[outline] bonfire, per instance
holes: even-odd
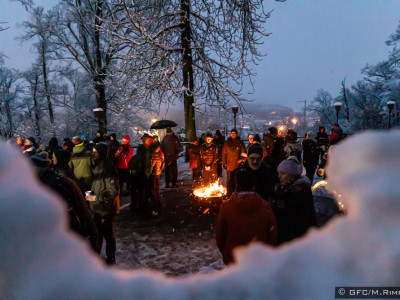
[[[203,198],[221,197],[226,195],[227,191],[225,187],[218,181],[215,182],[206,187],[202,187],[198,188],[193,191],[193,194],[198,197]]]

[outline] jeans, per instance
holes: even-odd
[[[98,231],[99,237],[99,252],[101,252],[103,236],[106,242],[106,250],[107,260],[115,260],[116,243],[114,231],[115,219],[116,214],[110,214],[104,217],[94,214],[94,220]]]

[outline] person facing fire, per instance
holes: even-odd
[[[274,246],[277,244],[278,233],[277,224],[274,214],[268,202],[263,199],[258,193],[254,191],[257,178],[244,169],[236,173],[236,182],[235,191],[228,200],[222,203],[218,215],[216,225],[216,240],[218,248],[223,256],[223,263],[228,264],[234,262],[233,253],[234,248],[241,245],[246,245],[254,241],[259,241]],[[262,157],[260,156],[260,163]]]
[[[200,158],[203,170],[203,184],[206,186],[216,181],[217,179],[217,169],[218,153],[217,146],[213,142],[213,137],[211,133],[206,134],[206,141],[200,148]]]
[[[191,170],[192,168],[192,173],[193,187],[196,188],[200,185],[200,179],[202,174],[202,170],[200,158],[200,149],[199,142],[197,137],[193,137],[192,140],[191,144],[187,145],[187,150],[189,158],[189,166]]]
[[[274,189],[277,179],[272,168],[267,165],[262,163],[263,159],[263,148],[260,144],[256,143],[249,148],[248,152],[248,156],[246,161],[243,165],[236,169],[232,172],[230,180],[227,187],[227,196],[231,196],[234,191],[237,184],[237,174],[244,172],[253,178],[254,182],[254,191],[259,194],[262,198],[266,200],[273,195]]]
[[[222,151],[222,164],[227,173],[227,184],[229,183],[231,172],[238,168],[240,164],[241,160],[241,154],[245,152],[245,147],[242,141],[238,137],[238,131],[235,129],[231,129],[231,136],[227,140],[224,145]]]

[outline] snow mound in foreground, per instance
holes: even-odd
[[[237,264],[215,274],[195,275],[179,279],[168,278],[154,271],[122,271],[107,269],[80,239],[67,230],[67,223],[61,203],[53,194],[39,186],[26,159],[17,151],[4,143],[0,145],[0,290],[0,298],[33,299],[89,299],[242,299],[246,298],[293,299],[333,299],[335,286],[400,286],[400,186],[399,182],[400,162],[400,132],[375,132],[361,134],[350,138],[333,149],[328,170],[330,186],[341,194],[349,214],[344,218],[337,218],[321,230],[311,230],[306,237],[278,249],[274,249],[258,244],[236,250]]]

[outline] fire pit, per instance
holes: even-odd
[[[200,187],[193,190],[193,194],[202,206],[204,204],[209,204],[213,206],[221,204],[222,200],[226,195],[227,191],[225,187],[218,181],[217,181],[205,187]]]

